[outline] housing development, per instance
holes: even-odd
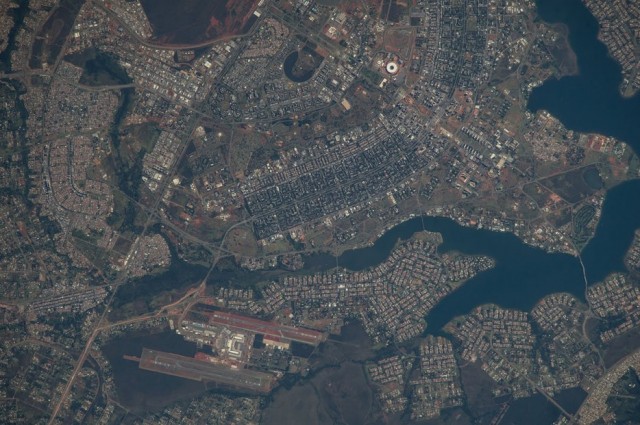
[[[636,423],[640,414],[640,130],[636,122],[640,112],[640,1],[571,0],[7,0],[0,3],[0,420],[9,424],[549,424]]]

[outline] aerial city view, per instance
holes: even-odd
[[[640,0],[0,0],[0,424],[463,425],[640,424]]]

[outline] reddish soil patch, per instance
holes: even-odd
[[[224,1],[214,0],[142,0],[142,6],[153,29],[155,42],[171,45],[189,45],[203,43],[217,39],[244,33],[248,31],[257,18],[252,14],[259,0],[228,0]]]

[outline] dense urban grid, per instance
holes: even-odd
[[[596,233],[607,189],[640,176],[640,160],[629,146],[613,137],[571,131],[547,111],[530,112],[525,105],[533,89],[548,80],[579,72],[565,29],[539,20],[533,0],[376,0],[335,2],[327,0],[186,0],[182,11],[173,2],[140,0],[10,0],[0,4],[0,417],[7,423],[70,424],[215,424],[302,423],[312,414],[321,423],[463,423],[500,423],[518,401],[541,397],[557,409],[557,423],[615,423],[639,396],[631,391],[640,371],[640,229],[636,234],[618,271],[589,286],[579,295],[560,292],[545,296],[527,311],[493,304],[476,305],[437,330],[427,319],[447,297],[501,264],[489,256],[452,250],[440,233],[422,230],[388,243],[388,253],[378,260],[372,246],[394,227],[420,217],[444,217],[465,228],[507,232],[542,252],[578,257]],[[602,27],[599,36],[623,70],[622,94],[629,97],[640,89],[639,2],[583,0]],[[572,410],[558,396],[571,390],[582,396]]]

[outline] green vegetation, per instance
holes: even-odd
[[[615,416],[615,423],[622,424],[628,424],[637,423],[638,417],[640,410],[640,379],[635,369],[629,368],[626,374],[615,384],[613,389],[607,400],[607,404]]]
[[[198,283],[207,274],[207,267],[186,263],[179,258],[172,244],[169,243],[171,254],[171,266],[167,271],[158,275],[147,276],[134,280],[127,284],[120,286],[115,294],[112,306],[113,310],[110,315],[110,320],[117,320],[150,312],[159,305],[157,300],[159,296],[165,300],[180,296],[186,291],[188,287]]]
[[[100,236],[102,236],[97,232],[91,232],[91,234],[87,234],[82,231],[78,229],[73,229],[72,232],[72,236],[76,238],[92,244],[95,244]]]
[[[126,72],[118,63],[116,58],[111,54],[103,52],[94,48],[89,48],[80,52],[65,56],[64,59],[83,69],[83,73],[80,78],[80,83],[93,86],[129,84],[133,82]]]
[[[570,222],[572,218],[571,215],[571,208],[567,207],[553,212],[549,214],[547,218],[552,225],[556,228],[560,228]]]
[[[581,201],[596,192],[600,187],[596,188],[599,177],[599,171],[595,165],[590,165],[586,167],[560,174],[544,179],[540,183],[559,195],[568,202],[573,204]],[[588,178],[589,184],[584,178]]]
[[[373,86],[378,86],[382,80],[382,78],[380,74],[368,68],[363,68],[361,74],[364,80]]]
[[[127,126],[124,132],[128,136],[128,141],[127,148],[134,151],[139,150],[144,150],[148,152],[152,151],[158,138],[161,134],[161,130],[156,123],[150,122],[140,124]]]
[[[115,117],[110,129],[109,134],[112,143],[113,153],[110,157],[112,171],[117,177],[117,183],[120,190],[132,199],[139,199],[139,187],[142,181],[143,161],[146,151],[143,146],[133,154],[128,154],[133,152],[133,148],[122,143],[120,125],[124,117],[127,113],[132,103],[133,89],[126,89],[121,91],[122,95],[120,101]],[[120,217],[116,216],[110,220],[116,223]]]
[[[580,246],[586,243],[592,235],[593,231],[589,226],[596,214],[596,209],[591,205],[584,205],[573,215],[573,233],[572,237],[576,245]]]
[[[105,271],[110,269],[108,254],[104,249],[94,244],[90,238],[80,232],[77,234],[75,229],[71,234],[74,236],[72,241],[78,250],[82,252],[85,257],[97,268]]]
[[[137,234],[142,231],[141,218],[145,217],[141,215],[141,211],[134,202],[122,193],[118,191],[114,191],[114,208],[112,213],[106,219],[107,224],[114,229],[123,232],[129,231]]]
[[[128,195],[134,198],[137,198],[139,194],[139,187],[142,178],[143,164],[143,159],[146,151],[143,149],[139,151],[130,167],[124,172],[119,173],[118,177],[119,181],[119,187]]]

